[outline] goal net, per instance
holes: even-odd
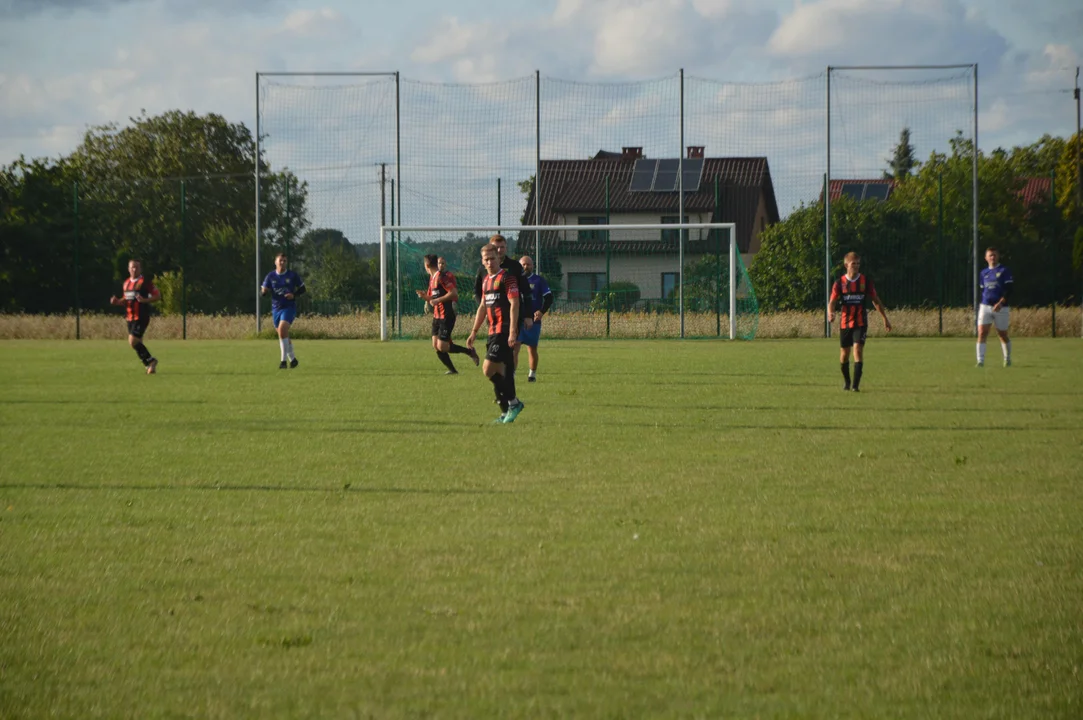
[[[582,225],[450,226],[381,226],[380,231],[381,339],[428,337],[431,333],[430,312],[415,291],[428,286],[423,257],[429,253],[442,257],[456,278],[458,290],[456,335],[467,336],[478,304],[474,296],[474,279],[481,267],[480,250],[496,232],[508,239],[508,256],[517,260],[529,255],[555,297],[544,323],[544,338],[653,338],[710,337],[753,339],[758,325],[758,302],[739,249],[737,225],[730,223],[646,223],[642,224]]]

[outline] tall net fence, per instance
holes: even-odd
[[[946,68],[880,69],[842,68],[828,70],[828,86],[830,271],[841,275],[843,256],[850,250],[859,252],[882,297],[896,307],[967,307],[973,300],[975,265],[975,110],[976,106],[975,69],[971,66]]]
[[[889,307],[969,311],[974,291],[974,242],[1000,245],[1006,264],[1033,278],[1053,267],[1057,279],[1018,288],[1017,306],[1078,300],[1071,248],[1080,216],[1068,213],[1070,166],[1037,159],[1028,171],[994,153],[979,154],[979,195],[975,209],[974,68],[883,70],[833,68],[822,74],[771,83],[745,84],[679,74],[639,82],[589,83],[533,75],[487,84],[438,84],[403,79],[397,74],[258,74],[257,139],[241,125],[227,162],[201,149],[206,138],[195,131],[173,158],[165,156],[139,126],[136,146],[150,159],[119,174],[107,169],[90,176],[60,167],[49,192],[39,191],[32,220],[5,232],[5,263],[37,258],[70,262],[71,273],[40,273],[41,293],[32,273],[15,273],[0,297],[0,309],[30,313],[109,310],[108,295],[124,276],[127,257],[139,255],[164,292],[163,315],[253,315],[258,285],[281,251],[307,281],[300,312],[357,319],[360,336],[370,336],[381,300],[392,300],[396,330],[412,312],[412,278],[424,253],[443,255],[463,274],[475,272],[478,237],[397,237],[388,258],[392,287],[380,298],[379,226],[594,225],[595,231],[514,232],[513,253],[530,256],[554,289],[558,309],[583,313],[607,305],[608,324],[595,312],[578,326],[586,337],[614,331],[612,312],[649,315],[663,336],[711,336],[709,282],[726,239],[679,230],[682,223],[733,223],[747,284],[761,314],[805,313],[796,335],[822,334],[827,287],[847,251],[856,250]],[[606,226],[645,223],[671,225],[645,237],[616,237]],[[259,152],[258,204],[254,166]]]

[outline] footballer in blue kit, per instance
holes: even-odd
[[[515,363],[517,367],[520,347],[526,344],[528,355],[529,367],[528,382],[536,382],[536,373],[538,365],[538,347],[542,325],[542,316],[547,313],[552,305],[554,298],[553,294],[546,280],[534,272],[534,264],[530,256],[523,256],[520,260],[532,300],[533,314],[533,327],[522,329],[519,334],[519,342],[515,349]]]
[[[981,290],[981,298],[978,314],[977,366],[984,366],[986,347],[990,326],[994,325],[1001,342],[1004,367],[1011,367],[1011,342],[1008,335],[1009,323],[1009,305],[1008,300],[1012,290],[1014,281],[1011,271],[1001,264],[998,250],[994,246],[986,249],[985,257],[988,267],[981,271],[979,279]]]
[[[296,317],[296,299],[307,291],[302,279],[296,272],[287,269],[287,257],[285,253],[279,253],[275,259],[275,270],[267,274],[260,289],[262,295],[271,295],[273,324],[277,331],[281,352],[280,369],[297,368],[298,362],[289,335],[289,330]]]

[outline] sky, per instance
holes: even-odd
[[[1059,0],[396,0],[0,0],[0,165],[25,157],[57,157],[72,153],[90,127],[174,109],[214,112],[255,127],[256,71],[398,71],[421,91],[426,83],[483,84],[541,76],[570,83],[600,83],[615,93],[620,83],[675,77],[681,68],[689,76],[727,84],[724,92],[737,93],[747,84],[764,84],[764,97],[781,88],[780,103],[785,103],[786,81],[823,75],[826,66],[861,65],[978,64],[980,145],[985,149],[1031,143],[1046,133],[1067,137],[1075,131],[1075,104],[1071,94],[1077,66],[1083,63],[1083,1]],[[609,135],[604,138],[610,149],[642,140]],[[808,123],[821,127],[819,100],[813,100]],[[802,141],[813,147],[823,139],[813,134]]]

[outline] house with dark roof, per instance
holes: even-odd
[[[535,204],[540,193],[538,224],[546,225],[679,224],[680,204],[677,187],[678,167],[683,168],[685,223],[735,223],[738,249],[747,266],[760,248],[760,233],[781,218],[766,157],[704,157],[704,147],[691,146],[681,166],[676,158],[647,159],[639,147],[624,147],[621,153],[603,151],[586,160],[541,160],[540,179],[530,193],[524,215],[526,225],[535,223]],[[563,275],[562,284],[571,300],[588,300],[605,285],[607,261],[611,280],[637,284],[643,298],[668,298],[672,293],[680,277],[678,230],[644,231],[609,231],[593,231],[543,232],[539,242],[543,252],[559,260]],[[707,254],[728,254],[728,238],[698,230],[685,231],[685,268]],[[527,249],[534,247],[533,232],[519,234]]]

